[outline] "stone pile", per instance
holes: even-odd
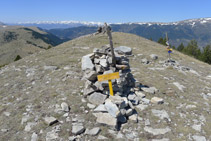
[[[95,106],[91,106],[94,112],[93,115],[97,117],[97,122],[103,124],[118,128],[119,124],[126,123],[128,119],[133,121],[138,122],[137,113],[135,110],[134,106],[138,105],[142,98],[146,96],[140,91],[140,83],[134,79],[130,69],[128,55],[132,55],[132,51],[130,47],[121,46],[114,49],[115,56],[116,60],[116,64],[117,65],[113,66],[111,51],[109,46],[104,46],[100,49],[95,48],[92,53],[82,57],[82,69],[84,74],[83,78],[85,81],[85,86],[83,91],[84,97],[86,97],[91,104],[95,105]],[[115,72],[119,72],[121,78],[114,80],[112,80],[112,84],[114,92],[114,96],[109,96],[109,90],[108,81],[104,81],[100,82],[97,80],[97,76],[104,74],[114,73]],[[93,108],[96,106],[94,110]],[[90,103],[89,106],[90,108]]]

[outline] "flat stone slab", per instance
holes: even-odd
[[[161,104],[165,102],[164,101],[162,98],[157,97],[153,97],[151,100],[151,103],[157,104]]]
[[[90,103],[91,101],[91,103],[96,105],[103,104],[104,103],[106,98],[107,98],[107,96],[103,94],[95,92],[96,93],[91,94],[88,99]]]
[[[117,117],[120,113],[119,109],[118,109],[117,105],[108,100],[105,102],[105,107],[110,115],[114,117]]]
[[[85,134],[95,136],[102,130],[98,127],[96,127],[90,130],[86,130],[85,133]]]
[[[95,111],[93,112],[107,112],[107,108],[106,110],[105,105],[101,104],[93,110]]]
[[[58,122],[58,120],[56,118],[52,117],[45,117],[44,119],[45,123],[46,123],[50,126]]]
[[[97,117],[97,120],[95,120],[99,123],[104,124],[114,127],[118,126],[117,125],[117,118],[115,118],[108,113],[94,113],[93,115]]]
[[[144,129],[145,131],[151,134],[156,135],[160,135],[165,134],[171,131],[172,130],[168,127],[164,128],[160,128],[156,129],[151,127],[145,126]]]
[[[171,120],[168,114],[165,110],[160,110],[152,109],[152,111],[153,115],[160,118],[161,119],[167,119],[167,120],[171,121]]]
[[[154,94],[158,91],[155,87],[151,87],[147,88],[148,87],[142,87],[141,89],[145,92],[152,94]]]
[[[120,54],[131,55],[132,55],[132,49],[130,47],[124,46],[121,46],[117,47],[113,50],[116,52]]]
[[[72,128],[72,133],[76,135],[78,135],[84,132],[85,130],[84,126],[80,124],[78,125],[73,125]]]
[[[92,60],[91,60],[89,55],[85,55],[87,56],[83,56],[82,59],[82,69],[83,71],[88,70],[93,70],[94,68],[94,64],[93,66]]]

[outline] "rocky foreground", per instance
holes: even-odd
[[[113,33],[114,47],[122,45],[132,48],[132,55],[127,56],[128,58],[130,73],[139,85],[137,90],[137,83],[130,87],[130,91],[126,92],[127,88],[123,91],[117,87],[115,96],[122,100],[117,102],[107,95],[108,91],[102,91],[107,88],[98,87],[85,96],[85,83],[84,74],[81,68],[82,57],[93,52],[94,48],[100,48],[108,43],[105,35],[100,35],[81,38],[65,43],[55,48],[32,55],[11,64],[0,69],[0,140],[72,140],[155,140],[153,141],[188,140],[205,141],[211,140],[211,114],[210,110],[211,88],[211,66],[176,52],[172,53],[172,61],[167,61],[165,47],[158,44],[134,35],[119,33]],[[95,103],[96,101],[89,97],[95,93],[100,93],[106,96],[105,102],[100,103]],[[116,121],[105,122],[104,118],[109,116]],[[112,109],[116,110],[112,116],[114,110],[110,111],[105,107],[113,105]],[[96,60],[96,64],[101,65],[106,65],[100,60]],[[127,65],[127,60],[125,59],[121,65]],[[100,68],[98,73],[105,73]],[[135,92],[131,97],[131,92]],[[126,67],[120,67],[118,70]],[[121,83],[115,82],[117,85]],[[110,123],[115,126],[107,124]]]

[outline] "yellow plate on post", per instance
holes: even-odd
[[[109,80],[116,79],[120,78],[119,73],[120,72],[114,72],[116,73],[112,73],[101,75],[96,76],[98,77],[98,81],[104,81]]]

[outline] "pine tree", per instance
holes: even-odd
[[[201,60],[207,63],[211,64],[211,46],[209,45],[207,45],[204,49],[204,50],[201,56]]]
[[[198,59],[200,58],[201,54],[201,52],[199,48],[198,49],[197,41],[196,40],[192,40],[188,43],[187,47],[183,49],[183,52],[188,55],[192,56]]]
[[[184,48],[184,46],[182,42],[178,47],[177,50],[181,52]]]

